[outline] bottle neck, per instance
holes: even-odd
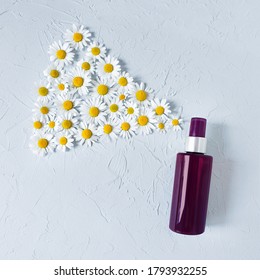
[[[186,141],[185,150],[186,152],[197,153],[203,154],[206,153],[207,139],[203,137],[197,137],[189,136]]]

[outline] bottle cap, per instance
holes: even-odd
[[[204,118],[195,117],[191,119],[191,121],[189,135],[188,140],[187,138],[185,150],[187,152],[199,153],[203,153],[203,155],[206,151],[206,148],[207,140],[205,137],[207,120]]]
[[[207,120],[205,118],[201,118],[195,117],[191,119],[190,129],[189,134],[189,136],[198,137],[205,137],[206,131],[206,126]]]

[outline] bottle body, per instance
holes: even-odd
[[[178,153],[177,155],[175,173],[170,222],[170,229],[174,232],[191,235],[195,235],[203,233],[205,229],[210,184],[213,158],[211,156],[200,153]]]

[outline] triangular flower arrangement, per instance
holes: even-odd
[[[91,34],[86,27],[73,25],[71,29],[66,31],[63,37],[63,41],[55,42],[49,47],[50,64],[43,72],[43,79],[36,84],[35,91],[37,98],[33,112],[33,132],[30,145],[32,151],[38,155],[44,156],[55,151],[69,151],[79,144],[88,147],[98,142],[107,140],[114,141],[119,137],[128,139],[137,134],[147,135],[155,131],[163,133],[170,129],[177,131],[181,129],[182,119],[171,110],[169,102],[164,99],[159,99],[154,96],[153,91],[143,83],[136,83],[131,75],[123,70],[120,64],[118,58],[107,54],[107,49],[103,44],[91,39]]]

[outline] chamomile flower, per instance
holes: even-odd
[[[119,92],[128,92],[133,90],[135,85],[133,81],[133,78],[126,72],[125,72],[118,74],[118,76],[116,78],[116,86]]]
[[[54,88],[51,85],[47,80],[43,80],[37,83],[36,84],[36,91],[38,95],[38,100],[44,101],[45,102],[51,100],[53,97]]]
[[[45,131],[48,133],[54,134],[58,131],[60,130],[57,119],[57,116],[55,115],[51,117],[50,117],[48,121],[46,123],[45,127]]]
[[[74,134],[76,132],[78,125],[78,119],[76,117],[69,113],[64,113],[64,114],[58,117],[58,121],[59,129],[62,133],[70,134]]]
[[[90,41],[91,34],[88,29],[87,29],[83,26],[82,25],[78,27],[74,24],[73,23],[72,29],[67,29],[64,38],[65,36],[65,41],[69,42],[71,46],[73,46],[76,50],[78,49],[82,50],[85,46],[87,46]]]
[[[154,112],[156,117],[158,117],[158,119],[164,120],[164,121],[168,119],[171,112],[169,105],[169,103],[165,100],[167,99],[158,100],[160,99],[156,98],[152,100],[151,101],[151,107]]]
[[[119,130],[119,135],[123,138],[129,139],[130,138],[136,134],[137,127],[136,120],[133,118],[129,116],[123,116],[118,120]]]
[[[50,57],[50,61],[54,63],[54,64],[58,66],[63,67],[66,65],[70,64],[73,62],[74,54],[73,50],[70,46],[69,43],[61,43],[61,41],[57,42],[55,42],[50,46],[49,51]]]
[[[131,116],[131,117],[135,117],[139,115],[139,111],[140,111],[139,105],[131,100],[130,101],[126,101],[124,104],[125,110],[125,114]]]
[[[73,115],[77,115],[80,103],[81,103],[80,99],[76,97],[75,93],[63,93],[59,95],[58,94],[56,102],[58,110],[62,113],[69,112]]]
[[[53,87],[56,93],[67,93],[69,89],[68,81],[64,78],[58,78],[57,80],[56,78],[54,85],[53,83]]]
[[[119,100],[123,102],[127,100],[128,98],[129,100],[129,93],[127,92],[121,92],[117,91],[114,93],[114,97],[115,96],[117,100]]]
[[[37,155],[43,156],[53,152],[54,148],[55,148],[55,144],[52,139],[53,139],[53,135],[44,133],[38,133],[34,135],[31,138],[30,148],[32,149],[33,153],[35,153]]]
[[[77,62],[77,66],[85,72],[89,74],[94,74],[95,70],[95,65],[94,61],[92,57],[87,57],[86,55],[86,57]]]
[[[49,65],[44,71],[43,74],[44,74],[48,81],[52,83],[53,82],[59,78],[64,77],[65,72],[62,67],[54,65],[55,64],[53,64]]]
[[[155,124],[156,130],[161,133],[166,133],[167,131],[167,123],[166,121],[158,120],[157,120]]]
[[[80,142],[81,145],[90,146],[92,146],[92,144],[98,141],[99,137],[97,136],[97,132],[96,127],[94,124],[90,124],[85,121],[84,121],[80,123],[80,124],[76,134],[76,140]]]
[[[106,119],[106,114],[105,109],[106,111],[106,106],[104,102],[100,99],[102,98],[90,98],[85,100],[80,109],[81,115],[82,115],[82,119],[88,122],[88,123],[99,124],[105,121]]]
[[[115,98],[114,98],[110,100],[112,101],[107,102],[107,106],[108,106],[107,110],[108,116],[112,118],[112,119],[116,119],[122,115],[124,110],[123,104],[122,101],[119,100]]]
[[[110,56],[110,55],[102,59],[100,59],[98,63],[97,61],[96,71],[100,77],[104,77],[108,79],[115,79],[118,75],[121,69],[121,67],[117,58],[113,57]]]
[[[49,102],[39,101],[35,103],[35,108],[33,109],[33,113],[34,113],[36,117],[40,118],[45,121],[46,121],[51,117],[55,115],[55,109],[52,102]]]
[[[98,59],[98,60],[105,57],[106,53],[106,49],[104,45],[100,43],[96,42],[92,42],[87,49],[87,51],[86,55],[91,57],[95,60]]]
[[[146,86],[144,85],[146,84],[142,83],[140,85],[136,83],[132,90],[131,91],[133,99],[137,102],[141,104],[146,105],[148,103],[152,96],[153,90]]]
[[[58,133],[55,138],[55,141],[57,146],[57,150],[59,150],[63,152],[70,150],[74,145],[74,139],[70,134],[62,133]]]
[[[154,114],[154,112],[149,108],[143,108],[137,118],[137,123],[139,132],[144,135],[150,134],[154,129],[155,127],[156,120]]]
[[[171,117],[169,121],[169,128],[175,130],[173,131],[177,131],[182,130],[182,126],[181,126],[183,122],[183,119],[181,119],[180,115],[175,115]]]
[[[83,71],[82,69],[76,68],[77,69],[73,69],[68,75],[69,85],[70,83],[71,88],[77,90],[80,95],[85,95],[89,92],[89,88],[91,84],[91,80],[88,74]]]
[[[92,92],[92,96],[95,97],[102,97],[102,99],[104,102],[108,102],[112,99],[114,95],[113,94],[115,89],[114,88],[114,83],[110,80],[109,80],[102,78],[97,78],[96,81],[93,82]]]
[[[45,123],[42,117],[38,116],[33,116],[33,128],[35,133],[39,133],[38,132],[43,130],[44,128]]]
[[[100,124],[98,128],[98,135],[100,136],[100,140],[103,141],[107,141],[107,140],[111,141],[117,139],[118,137],[119,129],[118,124],[115,120],[107,119],[104,123]]]

